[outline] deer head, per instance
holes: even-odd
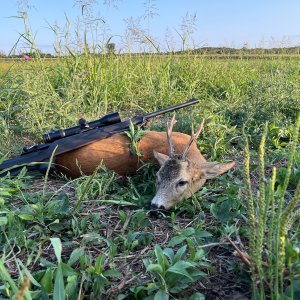
[[[195,134],[192,126],[192,136],[180,155],[175,155],[172,140],[172,132],[173,126],[176,122],[174,115],[170,123],[167,124],[167,137],[169,148],[169,156],[161,153],[154,151],[154,156],[157,160],[160,166],[160,168],[157,174],[157,189],[156,194],[151,203],[150,209],[169,209],[184,198],[187,198],[200,189],[207,179],[211,179],[231,169],[236,164],[233,162],[228,163],[208,162],[201,163],[189,160],[186,156],[193,142],[195,142],[202,130],[204,125],[204,119]]]

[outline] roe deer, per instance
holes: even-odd
[[[232,168],[236,164],[233,162],[225,163],[207,162],[198,149],[195,142],[203,127],[203,122],[195,135],[192,131],[192,136],[177,132],[172,133],[172,129],[175,122],[175,116],[168,126],[167,132],[160,132],[150,131],[145,133],[139,142],[138,148],[141,155],[141,160],[137,155],[133,155],[130,151],[130,146],[131,142],[125,134],[115,134],[110,137],[95,142],[75,150],[57,156],[55,160],[58,171],[69,177],[74,178],[81,176],[82,173],[87,174],[92,174],[96,168],[101,162],[109,169],[114,171],[123,176],[135,174],[137,170],[141,167],[141,161],[160,165],[160,168],[157,174],[157,192],[151,203],[152,209],[156,208],[169,209],[177,203],[184,197],[187,198],[200,189],[207,179],[213,178],[223,173]],[[175,153],[182,153],[176,156]]]
[[[198,162],[187,157],[187,153],[198,137],[203,128],[204,120],[195,134],[192,126],[192,134],[188,142],[180,155],[175,154],[172,138],[172,132],[173,126],[176,122],[174,115],[170,123],[167,124],[167,137],[169,148],[169,156],[154,150],[154,155],[161,167],[157,173],[157,189],[156,194],[151,203],[150,208],[153,209],[169,209],[177,203],[183,198],[188,198],[202,187],[206,180],[213,178],[227,171],[235,166],[235,162],[224,163],[212,162],[206,162],[204,158]]]

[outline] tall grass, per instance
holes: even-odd
[[[13,142],[12,136],[28,136],[34,139],[53,127],[61,128],[73,125],[80,116],[85,116],[91,120],[110,111],[119,110],[123,116],[130,116],[137,112],[146,112],[177,103],[194,96],[200,100],[200,105],[193,112],[209,119],[219,118],[215,123],[222,123],[228,126],[237,126],[241,128],[246,122],[249,128],[267,120],[278,125],[287,125],[296,113],[295,107],[299,107],[300,92],[298,84],[297,59],[260,61],[256,60],[211,60],[199,55],[191,55],[179,56],[171,54],[165,55],[97,55],[85,54],[80,56],[61,57],[51,61],[37,57],[28,62],[19,64],[3,74],[0,79],[0,103],[1,133],[5,142],[1,146],[7,146]],[[209,134],[215,136],[219,134],[212,122],[207,128]],[[274,72],[279,69],[283,72],[278,75]]]

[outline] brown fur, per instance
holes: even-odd
[[[85,174],[92,174],[97,166],[101,161],[107,168],[116,172],[121,175],[130,175],[135,174],[137,170],[141,165],[138,156],[130,154],[130,139],[124,134],[116,134],[111,137],[94,142],[79,149],[57,156],[55,161],[58,171],[72,178],[80,177],[82,172]],[[146,163],[150,162],[157,165],[158,163],[153,154],[153,150],[165,154],[169,154],[166,132],[161,132],[149,131],[142,137],[139,143],[139,150],[142,155],[141,160]],[[191,136],[177,132],[173,132],[172,137],[175,153],[181,153]],[[186,157],[191,161],[194,161],[198,163],[203,163],[206,161],[194,143],[193,143]]]
[[[157,191],[155,196],[152,200],[151,205],[153,209],[159,208],[168,209],[170,208],[182,200],[183,197],[188,198],[200,189],[206,181],[208,179],[212,179],[234,167],[235,163],[233,162],[228,163],[204,162],[191,161],[187,158],[183,160],[177,157],[171,158],[164,154],[155,152],[154,154],[158,161],[161,167],[157,173]]]

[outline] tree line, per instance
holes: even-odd
[[[172,51],[172,53],[179,54],[198,54],[217,55],[215,56],[222,55],[284,55],[300,55],[300,46],[296,46],[294,47],[270,48],[250,48],[244,47],[239,49],[235,48],[225,47],[203,47],[195,49],[184,50],[180,51]],[[58,55],[49,53],[45,53],[40,50],[33,52],[27,52],[16,54],[6,54],[0,51],[0,58],[18,58],[23,59],[24,57],[35,58],[33,57],[48,58],[53,58],[65,56],[60,54]],[[111,54],[115,54],[115,46],[106,49],[106,53],[92,53],[95,55]],[[166,54],[170,54],[170,52],[161,52],[156,54],[162,55]],[[121,54],[126,54],[125,52]],[[140,54],[139,52],[135,54]]]

